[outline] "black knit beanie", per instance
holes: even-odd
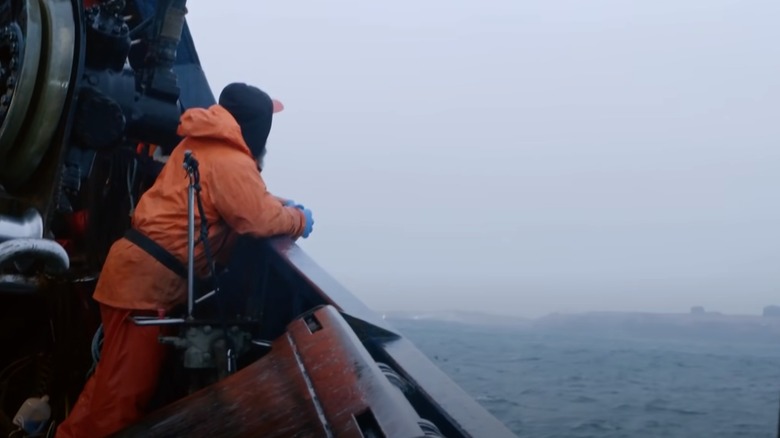
[[[264,157],[266,149],[266,142],[272,125],[273,111],[273,102],[269,95],[258,88],[244,83],[231,83],[224,88],[219,97],[219,104],[227,110],[236,120],[240,126],[243,137],[254,157]]]

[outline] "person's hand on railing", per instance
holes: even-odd
[[[279,197],[277,197],[282,204],[282,205],[286,207],[295,205],[295,203],[294,201],[290,199],[286,199]]]
[[[304,205],[297,203],[291,199],[287,199],[277,196],[275,197],[281,202],[284,207],[293,207],[303,212],[305,217],[305,225],[303,233],[300,237],[306,238],[310,235],[313,230],[313,226],[314,222],[313,218],[313,214],[311,210],[306,208]]]
[[[302,236],[305,239],[310,235],[313,230],[313,226],[314,222],[312,212],[311,210],[305,208],[301,205],[296,205],[296,207],[300,208],[303,212],[306,219],[306,224]]]
[[[298,204],[293,200],[291,200],[287,199],[289,200],[283,200],[283,205],[287,207],[291,207],[289,206],[295,207],[301,210],[303,210],[305,209],[303,205],[302,204]]]

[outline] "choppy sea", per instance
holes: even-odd
[[[780,344],[742,340],[720,341],[716,339],[698,340],[609,338],[569,333],[554,333],[528,328],[502,328],[423,320],[389,320],[391,324],[407,336],[424,353],[468,393],[520,437],[550,438],[623,437],[735,438],[740,437],[777,438],[778,411],[780,407]]]

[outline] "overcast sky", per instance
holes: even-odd
[[[619,310],[686,311],[692,304],[730,313],[758,313],[765,304],[780,303],[780,4],[777,0],[399,0],[384,2],[349,0],[268,1],[247,0],[224,2],[190,1],[188,18],[201,59],[215,93],[232,80],[254,83],[282,101],[287,109],[275,118],[264,175],[271,191],[306,204],[315,214],[315,233],[299,244],[354,294],[376,310],[473,310],[533,316],[555,311]]]

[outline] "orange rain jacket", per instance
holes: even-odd
[[[305,216],[298,208],[283,206],[281,200],[269,193],[237,123],[227,110],[217,104],[207,109],[197,108],[188,110],[182,115],[177,134],[185,138],[173,151],[154,184],[141,198],[132,218],[133,226],[165,248],[186,266],[187,254],[187,211],[189,179],[183,165],[184,152],[190,149],[199,163],[202,202],[209,226],[209,242],[217,260],[224,259],[237,233],[263,237],[286,234],[296,238],[302,234],[305,226]],[[160,263],[142,249],[123,238],[112,244],[94,294],[95,301],[117,308],[144,310],[167,310],[186,301],[186,281]],[[209,273],[202,244],[197,244],[195,255],[196,275],[204,277]],[[195,230],[197,239],[200,225],[199,212],[195,205]]]

